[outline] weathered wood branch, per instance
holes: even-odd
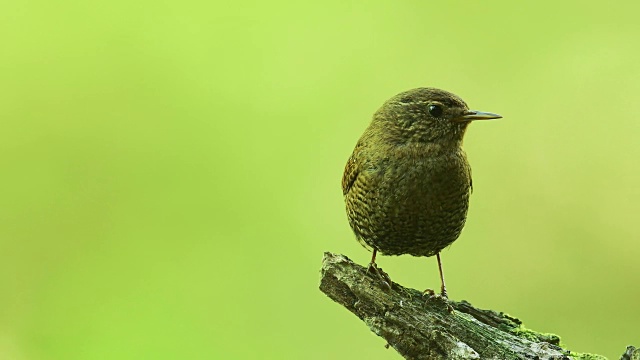
[[[607,359],[599,355],[575,353],[560,347],[560,338],[552,334],[545,334],[525,329],[520,320],[500,312],[478,309],[465,301],[458,302],[444,299],[438,296],[424,296],[420,291],[403,287],[395,282],[390,290],[377,278],[368,274],[365,268],[356,264],[345,256],[326,252],[322,264],[320,290],[360,318],[374,333],[382,337],[406,359],[498,359],[502,360],[521,359]],[[640,350],[630,346],[623,356],[623,360],[640,360]]]

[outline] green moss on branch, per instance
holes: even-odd
[[[393,283],[390,290],[377,278],[368,275],[365,268],[354,263],[345,256],[326,252],[322,264],[320,290],[360,318],[374,333],[382,337],[406,359],[416,359],[561,359],[606,360],[602,355],[576,353],[561,347],[560,337],[554,334],[542,333],[525,328],[520,320],[505,313],[475,308],[467,301],[456,302],[436,296],[425,296],[419,291]],[[623,356],[623,360],[640,360],[640,353],[631,346]]]

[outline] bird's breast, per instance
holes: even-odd
[[[410,254],[420,256],[431,256],[454,241],[459,235],[465,222],[471,185],[470,170],[464,153],[461,149],[452,151],[430,151],[416,147],[401,147],[388,151],[379,151],[369,158],[351,189],[345,196],[347,211],[352,228],[361,241],[385,254]]]
[[[436,203],[440,203],[447,200],[454,201],[462,195],[468,195],[471,183],[470,168],[465,155],[461,149],[456,151],[431,153],[425,151],[421,152],[414,149],[408,149],[394,152],[385,160],[385,164],[379,169],[383,182],[383,186],[391,190],[397,200],[402,199],[406,202],[420,202],[426,208],[429,204],[423,202],[429,200]]]

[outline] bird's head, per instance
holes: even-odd
[[[403,92],[389,99],[374,115],[372,125],[384,134],[387,140],[401,144],[416,142],[437,143],[457,146],[461,144],[466,128],[471,121],[478,120],[485,120],[501,118],[499,114],[470,110],[465,102],[455,94],[435,88],[418,88]]]

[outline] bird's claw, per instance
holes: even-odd
[[[371,273],[376,275],[376,276],[382,283],[386,289],[390,291],[392,289],[392,285],[393,283],[390,278],[389,275],[380,268],[374,263],[369,263],[369,265],[367,269],[367,273]]]
[[[427,295],[431,296],[430,297],[435,295],[435,291],[433,289],[427,288],[429,289],[425,289],[422,293],[423,296]]]
[[[425,296],[430,296],[426,299],[425,304],[426,304],[433,300],[439,301],[445,305],[446,305],[448,313],[453,313],[454,309],[449,302],[449,300],[445,289],[441,294],[436,294],[434,290],[430,289],[427,289],[423,291],[422,295]]]

